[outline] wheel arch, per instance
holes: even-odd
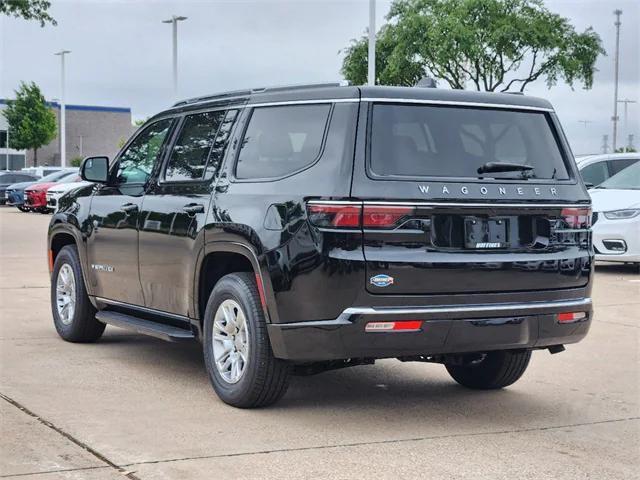
[[[83,242],[81,233],[71,225],[67,223],[58,222],[50,225],[48,237],[48,247],[47,251],[49,272],[51,273],[53,265],[58,254],[66,245],[75,245],[79,255],[86,289],[91,299],[93,292],[88,277],[86,249],[84,247],[85,243]]]
[[[264,269],[256,252],[252,247],[239,242],[232,242],[220,241],[206,244],[199,256],[194,277],[193,300],[193,310],[196,314],[197,326],[201,327],[207,302],[211,292],[220,278],[227,274],[244,271],[254,273],[260,294],[262,306],[267,323],[271,323],[276,315],[275,304],[271,283],[268,275],[263,274]]]

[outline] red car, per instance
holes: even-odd
[[[69,171],[68,175],[63,176],[55,182],[36,183],[30,186],[25,189],[24,198],[25,201],[24,206],[34,211],[38,211],[42,213],[48,213],[49,209],[47,206],[46,193],[49,188],[54,185],[61,182],[76,181],[81,181],[77,171],[73,171]]]

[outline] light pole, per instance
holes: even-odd
[[[72,52],[68,50],[62,50],[54,54],[60,56],[61,60],[61,87],[60,110],[60,145],[61,165],[62,169],[66,167],[66,115],[65,92],[65,55]]]
[[[10,156],[9,149],[9,126],[7,122],[6,137],[6,142],[5,146],[6,156],[6,161],[5,170],[9,172],[9,154]]]
[[[618,100],[618,103],[623,103],[624,105],[624,134],[623,138],[627,138],[629,133],[628,130],[628,104],[633,103],[638,103],[634,100],[631,100],[627,98],[626,98],[622,100]]]
[[[613,123],[612,150],[615,153],[617,145],[617,141],[618,103],[618,94],[619,50],[620,28],[621,24],[620,17],[622,13],[622,10],[616,9],[613,14],[616,15],[616,20],[615,24],[616,28],[616,44],[615,59],[614,82],[614,111],[612,119]]]
[[[375,76],[376,48],[375,41],[376,43],[375,16],[375,0],[369,0],[369,18],[368,41],[368,85],[373,86],[375,85]]]
[[[171,19],[165,20],[161,22],[163,23],[172,24],[172,50],[173,54],[172,58],[173,72],[173,88],[174,98],[177,102],[178,98],[178,84],[177,61],[177,25],[179,21],[183,21],[187,19],[187,17],[173,15]]]

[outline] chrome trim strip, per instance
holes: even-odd
[[[257,107],[271,106],[294,105],[319,104],[348,103],[358,103],[360,100],[357,98],[346,98],[342,99],[328,99],[306,100],[272,102],[254,103],[248,103],[243,106],[244,108]]]
[[[324,204],[347,205],[363,205],[367,206],[371,205],[408,206],[463,207],[486,208],[505,207],[509,208],[532,207],[567,208],[584,208],[591,207],[591,203],[586,204],[564,203],[544,203],[540,202],[534,203],[483,203],[438,201],[428,202],[414,201],[416,202],[398,201],[362,201],[322,200],[317,199],[307,201],[307,204]]]
[[[591,308],[592,304],[591,297],[578,300],[547,302],[513,303],[503,304],[490,304],[463,306],[414,307],[412,308],[390,308],[354,307],[348,308],[341,313],[337,320],[347,320],[354,315],[373,315],[436,314],[465,313],[498,312],[513,310],[523,310],[532,312],[544,309],[555,308]]]
[[[514,310],[525,311],[517,315],[527,315],[550,309],[562,310],[567,309],[581,308],[592,309],[592,298],[584,298],[577,300],[571,300],[547,302],[512,303],[490,304],[455,306],[411,307],[404,308],[386,307],[379,308],[369,307],[356,307],[346,308],[335,320],[272,324],[273,327],[288,329],[289,328],[316,327],[336,327],[353,324],[351,317],[358,315],[410,315],[433,314],[445,315],[454,313],[468,313],[472,314],[485,312],[494,313]]]
[[[150,313],[161,316],[172,318],[179,320],[188,322],[190,321],[189,317],[171,313],[159,310],[141,306],[130,304],[123,302],[112,300],[101,297],[95,296],[95,300],[109,305],[120,306],[128,308],[134,310],[138,310],[144,312]]]
[[[388,98],[369,97],[365,98],[361,98],[361,101],[387,103],[402,103],[425,104],[459,106],[484,107],[495,108],[528,110],[537,111],[554,112],[554,110],[549,108],[510,104],[501,104],[477,102],[453,101],[442,100],[424,99],[398,98]]]
[[[328,200],[319,200],[315,199],[317,200],[310,200],[306,203],[309,204],[322,204],[343,205],[362,205],[363,201],[350,201]]]
[[[410,202],[374,201],[366,202],[365,200],[364,205],[386,205],[419,206],[435,206],[468,207],[487,207],[491,208],[500,207],[539,207],[562,208],[584,208],[591,207],[591,203],[579,204],[568,203],[564,204],[553,203],[544,203],[540,202],[534,203],[501,203],[497,202],[491,203],[454,202],[441,201],[425,202],[415,201],[417,202]]]

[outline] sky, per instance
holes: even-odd
[[[1,16],[0,21],[0,98],[11,98],[20,81],[35,81],[49,100],[60,97],[60,60],[54,53],[62,49],[72,50],[67,59],[66,102],[73,104],[131,107],[135,119],[145,118],[174,103],[171,70],[171,26],[160,22],[175,14],[189,17],[179,24],[179,98],[185,98],[234,89],[275,85],[339,81],[344,47],[364,33],[368,23],[368,0],[291,0],[179,1],[143,0],[100,1],[90,0],[53,0],[50,12],[59,25],[41,28],[38,23]],[[526,89],[527,94],[546,98],[554,105],[576,155],[600,152],[604,134],[612,135],[615,32],[613,9],[622,9],[619,99],[640,100],[640,1],[636,0],[546,0],[549,9],[568,18],[579,32],[591,25],[601,36],[607,55],[599,57],[593,89],[585,91],[579,83],[573,88],[560,84],[549,91],[542,80]],[[628,132],[635,134],[635,146],[640,146],[640,104],[629,104]],[[392,2],[377,0],[377,26],[381,26]],[[620,105],[620,124],[619,145],[624,135],[623,105]]]

